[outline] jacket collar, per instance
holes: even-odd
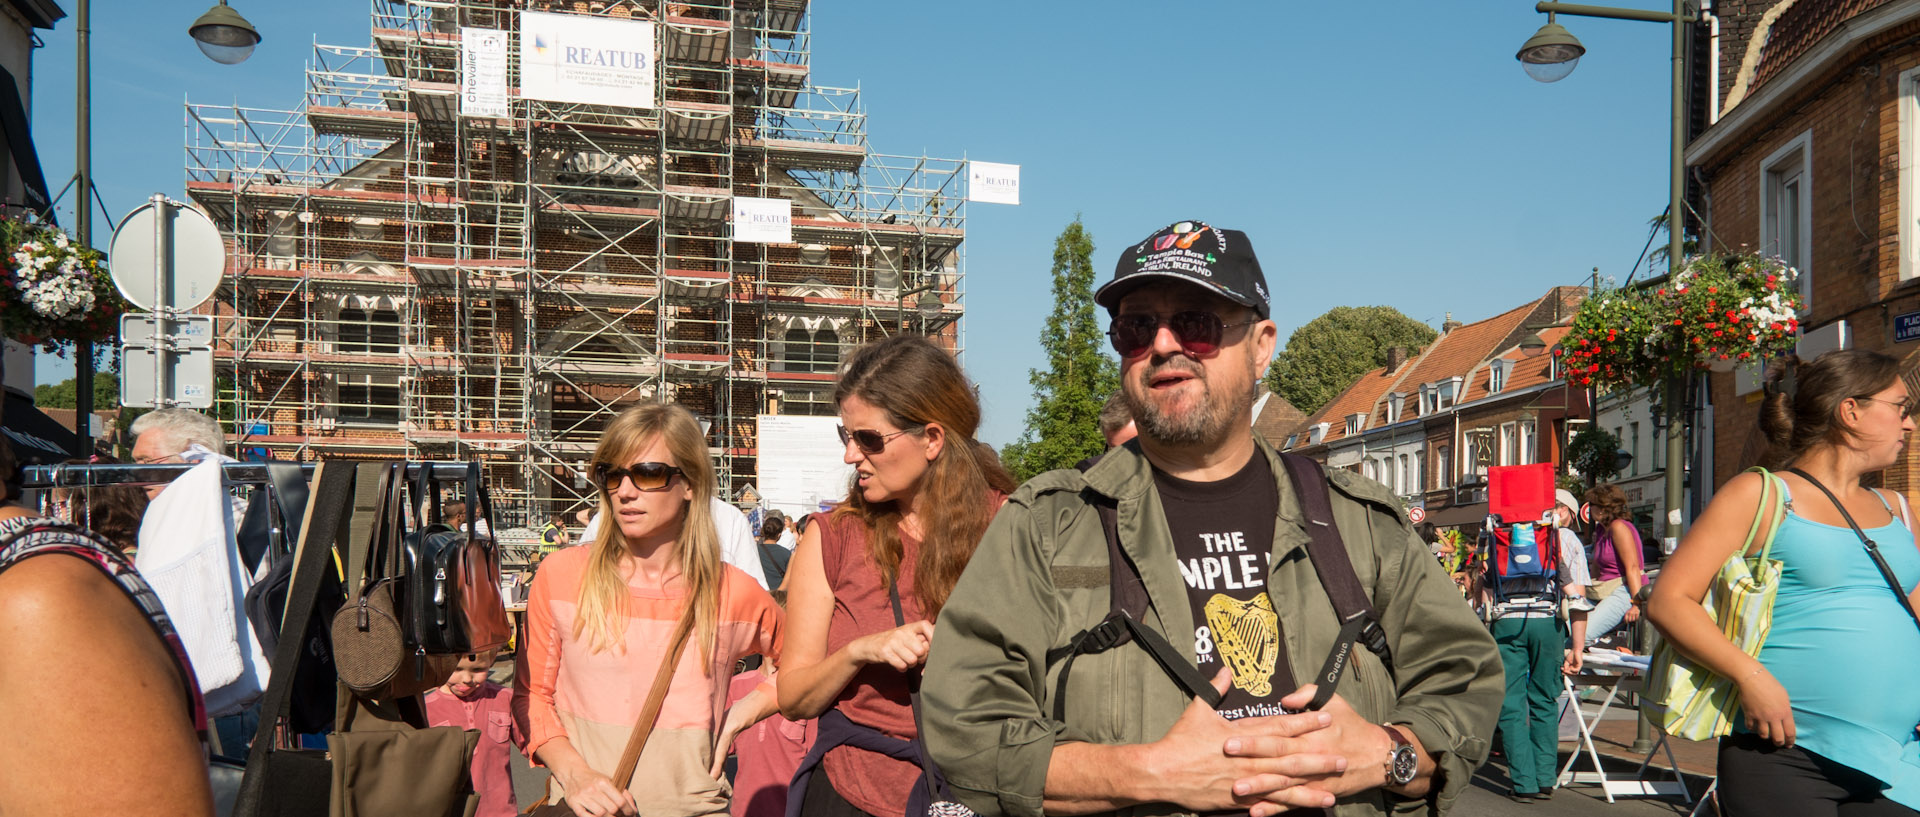
[[[1110,450],[1084,474],[1085,483],[1096,493],[1114,500],[1120,505],[1122,519],[1128,517],[1127,506],[1150,498],[1154,495],[1152,466],[1136,440]],[[1257,455],[1267,457],[1277,484],[1278,499],[1273,547],[1273,562],[1277,567],[1292,550],[1304,547],[1309,540],[1306,519],[1301,502],[1278,452],[1258,435],[1253,435]],[[1134,552],[1136,560],[1144,555]],[[1155,517],[1160,516],[1156,508]]]

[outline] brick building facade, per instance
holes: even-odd
[[[1896,318],[1920,311],[1920,236],[1916,229],[1916,139],[1920,139],[1920,3],[1877,0],[1784,0],[1780,2],[1716,2],[1721,42],[1715,80],[1721,101],[1711,124],[1689,143],[1686,159],[1699,191],[1694,206],[1705,218],[1702,247],[1711,250],[1751,250],[1781,257],[1802,271],[1802,290],[1807,299],[1800,356],[1805,359],[1839,346],[1881,350],[1915,361],[1920,344],[1894,338]],[[1709,390],[1714,415],[1712,481],[1715,486],[1770,456],[1757,422],[1763,387],[1756,369],[1711,375]],[[1910,448],[1905,461],[1882,475],[1885,485],[1911,493],[1920,461]]]

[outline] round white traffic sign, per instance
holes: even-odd
[[[1579,516],[1582,522],[1592,523],[1591,512],[1591,504],[1587,503],[1582,505],[1579,512]]]
[[[226,250],[218,230],[209,218],[197,210],[169,201],[161,208],[152,200],[128,214],[114,233],[109,254],[109,269],[119,291],[129,302],[150,311],[166,307],[178,310],[192,310],[213,297],[225,266]],[[163,228],[170,230],[171,287],[163,294],[156,262],[156,239]]]
[[[1423,522],[1426,516],[1425,511],[1423,507],[1416,506],[1408,509],[1408,517],[1411,522],[1417,524]]]

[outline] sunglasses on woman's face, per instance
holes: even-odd
[[[849,430],[843,426],[836,426],[837,432],[843,447],[850,441],[863,453],[869,455],[876,455],[882,452],[889,440],[902,434],[908,433],[912,428],[884,434],[876,430],[868,429]]]
[[[1195,357],[1204,357],[1218,352],[1226,328],[1245,326],[1257,323],[1257,319],[1227,325],[1218,315],[1209,311],[1179,311],[1166,317],[1150,314],[1129,314],[1117,315],[1112,319],[1108,333],[1112,347],[1123,358],[1132,358],[1146,353],[1152,346],[1160,326],[1164,324],[1169,328],[1184,351]]]
[[[640,462],[624,468],[613,466],[607,463],[596,463],[593,467],[594,480],[603,492],[610,493],[618,489],[623,481],[631,479],[636,489],[642,491],[658,491],[666,489],[675,475],[684,476],[685,471],[675,466],[659,462]]]

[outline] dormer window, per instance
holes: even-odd
[[[1437,410],[1437,397],[1438,393],[1436,384],[1423,384],[1420,388],[1419,397],[1420,412],[1423,416],[1434,414]]]
[[[1366,413],[1356,413],[1349,415],[1346,419],[1345,434],[1349,436],[1356,435],[1364,428],[1366,416]]]
[[[1294,447],[1299,435],[1295,433],[1287,436],[1282,446],[1281,445],[1282,450],[1289,450]]]
[[[1396,392],[1389,396],[1387,407],[1387,422],[1391,424],[1400,422],[1403,416],[1406,394]]]
[[[1505,359],[1497,359],[1491,362],[1489,373],[1489,394],[1498,394],[1504,390],[1512,367],[1513,361]]]
[[[1313,445],[1320,444],[1324,439],[1326,433],[1330,427],[1329,423],[1322,422],[1315,424],[1310,428],[1308,445]]]

